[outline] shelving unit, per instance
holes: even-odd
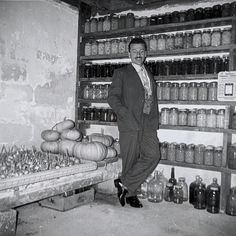
[[[91,39],[95,40],[128,37],[136,35],[146,35],[190,30],[226,26],[232,26],[232,45],[224,45],[217,47],[203,47],[186,49],[164,50],[153,52],[148,52],[147,59],[149,59],[166,56],[187,56],[185,55],[211,54],[224,53],[229,55],[229,67],[230,71],[234,71],[236,66],[235,64],[236,54],[236,17],[226,17],[224,18],[219,18],[195,21],[189,22],[158,25],[136,28],[132,28],[128,30],[117,30],[106,32],[102,32],[81,34],[82,42]],[[231,129],[228,127],[224,129],[214,128],[205,128],[181,126],[160,125],[159,129],[172,130],[223,133],[223,150],[222,167],[218,167],[177,162],[172,162],[165,160],[160,161],[161,164],[179,166],[187,168],[203,169],[204,170],[220,172],[221,174],[221,198],[220,207],[222,212],[225,212],[226,200],[231,184],[231,175],[236,174],[236,170],[227,169],[227,149],[232,141],[232,134],[236,134],[236,130]],[[77,127],[88,127],[91,125],[95,125],[116,126],[117,122],[107,122],[95,120],[82,120],[78,118],[81,111],[81,106],[85,105],[89,105],[93,103],[102,103],[106,104],[107,100],[96,100],[82,99],[77,96],[78,114],[76,111],[77,123]],[[232,102],[208,101],[159,101],[159,104],[184,105],[196,105],[201,106],[205,105],[212,106],[226,106],[226,116],[225,118],[230,120],[230,114],[235,107],[236,103]],[[217,74],[200,74],[198,75],[184,75],[156,76],[153,78],[157,81],[176,81],[187,80],[191,81],[202,80],[217,80]],[[127,59],[129,54],[104,55],[85,56],[81,55],[79,58],[81,64],[94,61],[98,64],[100,60]],[[100,82],[109,83],[112,81],[112,77],[100,78],[85,78],[82,76],[78,80],[77,94],[81,94],[81,86],[89,83]],[[82,47],[85,43],[81,43]],[[81,47],[80,51],[83,51]]]

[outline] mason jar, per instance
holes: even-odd
[[[126,28],[133,28],[134,26],[134,20],[135,22],[134,14],[132,13],[128,13],[126,17]]]
[[[185,162],[188,163],[194,163],[194,153],[195,145],[193,144],[188,144],[185,151]]]
[[[118,23],[118,27],[119,29],[123,29],[126,28],[126,14],[121,14],[119,17]]]
[[[97,41],[93,41],[91,47],[91,54],[93,55],[97,55],[98,53],[98,45]]]
[[[172,143],[168,143],[167,152],[168,154],[167,159],[170,161],[175,161],[176,157],[176,147],[177,143],[173,142]]]
[[[208,100],[211,101],[216,101],[217,99],[217,82],[210,82],[208,85]]]
[[[187,120],[187,125],[191,127],[193,127],[197,126],[197,110],[195,109],[191,109],[190,111],[189,109]]]
[[[102,32],[103,30],[103,24],[104,18],[103,17],[99,17],[98,19],[98,23],[97,30],[98,32]]]
[[[104,41],[100,41],[99,43],[98,41],[98,55],[105,55],[105,45]]]
[[[110,17],[109,16],[105,16],[104,18],[103,25],[103,31],[106,31],[104,32],[109,31],[111,30],[111,24]]]
[[[197,113],[197,127],[206,127],[206,110],[204,109],[199,109]]]
[[[170,108],[169,119],[169,125],[176,125],[174,126],[178,125],[178,109],[176,108]]]
[[[205,82],[201,82],[200,84],[199,82],[198,91],[198,100],[203,101],[207,100],[208,96],[208,92],[207,83]]]
[[[219,109],[217,112],[217,118],[216,127],[219,128],[224,128],[225,118],[225,110],[223,109]]]
[[[211,46],[212,46],[216,47],[221,45],[221,30],[220,28],[216,28],[214,29],[213,29],[211,37]]]
[[[199,30],[195,30],[193,33],[193,40],[192,44],[194,48],[197,48],[202,46],[202,38],[201,33],[203,33]]]
[[[206,145],[204,156],[204,165],[213,166],[214,162],[214,146],[210,145],[208,145],[207,147]]]
[[[178,100],[179,98],[179,83],[171,83],[170,92],[170,99],[174,101]]]
[[[194,155],[194,163],[200,165],[202,165],[204,163],[204,159],[205,147],[203,144],[200,144],[195,146]]]
[[[161,117],[160,121],[162,125],[168,125],[169,123],[169,119],[170,109],[168,108],[162,108],[161,111]]]
[[[157,100],[162,100],[163,88],[163,82],[157,82]]]
[[[189,82],[188,93],[188,100],[191,101],[196,101],[198,98],[198,87],[196,82],[191,82],[190,84]]]
[[[202,36],[202,46],[205,47],[209,47],[211,44],[211,30],[209,29],[205,29],[204,31],[203,29]]]
[[[174,34],[169,34],[168,36],[167,34],[166,41],[166,50],[170,50],[174,49]]]
[[[85,52],[84,51],[85,55],[86,56],[91,56],[92,54],[92,47],[91,42],[86,42],[85,45],[85,50],[84,48]]]
[[[88,19],[86,19],[84,26],[84,33],[90,33],[90,20]]]
[[[159,36],[158,34],[157,41],[157,50],[165,50],[166,48],[166,36],[164,34],[160,34]]]
[[[180,84],[179,95],[179,100],[183,101],[186,100],[184,101],[188,100],[188,83],[183,82],[183,83]]]
[[[187,124],[187,109],[179,109],[178,114],[178,125],[182,126],[186,126]]]
[[[156,35],[152,35],[151,37],[150,35],[149,44],[149,48],[151,52],[156,51],[157,51],[157,39]]]
[[[206,127],[212,128],[216,128],[216,120],[217,122],[216,110],[214,109],[211,109],[207,110],[207,118]]]
[[[167,158],[168,152],[167,154],[168,150],[167,151],[168,147],[168,143],[166,142],[162,142],[161,144],[160,142],[160,147],[161,159],[163,160],[167,160]]]
[[[111,42],[111,54],[118,54],[119,50],[118,52],[118,47],[119,43],[118,39],[113,39]]]
[[[113,15],[111,19],[111,30],[117,30],[118,28],[118,16],[117,15]]]
[[[136,16],[135,17],[134,26],[135,28],[139,28],[140,26],[140,17]]]
[[[170,91],[171,83],[169,82],[164,82],[163,84],[163,88],[162,99],[165,100],[170,100]]]
[[[182,49],[183,47],[183,40],[184,42],[183,37],[183,33],[176,33],[175,38],[175,42],[174,40],[175,44],[175,49]]]
[[[227,45],[231,44],[231,40],[232,32],[231,33],[232,28],[230,27],[226,27],[228,28],[224,28],[222,32],[222,45]]]
[[[214,151],[214,162],[213,160],[214,166],[219,167],[223,166],[222,165],[222,159],[223,147],[221,146],[217,147],[216,147]]]
[[[126,39],[123,38],[119,40],[119,43],[118,48],[119,54],[124,54],[126,51]]]
[[[187,49],[194,47],[193,46],[192,44],[193,40],[193,35],[191,31],[186,31],[184,35],[184,48]]]
[[[148,17],[146,16],[144,16],[140,18],[140,27],[144,27],[148,25]]]
[[[98,22],[96,18],[92,18],[90,21],[90,32],[92,33],[97,32],[97,28]]]
[[[186,145],[185,143],[179,143],[181,144],[177,144],[176,147],[176,155],[175,160],[178,162],[184,162],[185,157],[185,153]]]
[[[111,42],[112,41],[108,40],[106,41],[105,42],[105,55],[110,55],[111,53]]]

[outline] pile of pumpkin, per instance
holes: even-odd
[[[88,137],[84,137],[81,131],[75,128],[75,122],[69,119],[66,119],[56,124],[52,129],[42,131],[41,136],[44,141],[41,144],[41,151],[46,152],[57,154],[62,154],[68,156],[72,156],[79,159],[94,161],[100,161],[106,158],[111,158],[116,156],[117,154],[116,150],[112,147],[113,141],[113,137],[109,135],[105,135],[104,133],[93,133],[87,136]]]

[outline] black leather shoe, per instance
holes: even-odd
[[[122,183],[120,179],[119,178],[114,180],[114,184],[118,191],[117,196],[118,194],[119,203],[120,201],[121,206],[125,206],[125,197],[128,192],[127,189],[126,189],[122,187]]]
[[[137,196],[131,196],[126,198],[126,203],[128,204],[132,207],[138,208],[142,208],[143,206],[141,202],[139,200]]]

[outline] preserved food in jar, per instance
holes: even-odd
[[[176,33],[175,38],[175,42],[174,40],[175,44],[175,49],[182,49],[183,47],[183,33]]]
[[[194,152],[195,146],[194,144],[190,144],[188,145],[187,146],[185,152],[185,162],[188,163],[194,163]]]
[[[162,100],[163,87],[163,83],[161,82],[157,82],[157,98],[158,100]]]
[[[90,33],[90,20],[88,19],[87,18],[84,26],[84,33]]]
[[[135,16],[134,26],[135,28],[139,28],[140,26],[140,18],[137,16]]]
[[[219,213],[220,203],[220,187],[214,186],[210,186],[207,192],[207,211],[211,213]]]
[[[103,25],[103,31],[110,31],[111,29],[111,24],[110,17],[109,16],[105,16],[104,18]]]
[[[150,38],[149,42],[149,46],[151,53],[153,51],[157,51],[157,40],[155,35],[152,35]]]
[[[208,84],[208,100],[211,101],[216,101],[217,99],[217,82],[212,82]]]
[[[203,47],[207,47],[211,45],[211,30],[209,29],[205,29],[204,31],[203,29],[202,38],[202,45]]]
[[[186,126],[187,124],[187,109],[180,109],[178,113],[178,125],[182,126]]]
[[[208,92],[207,83],[205,82],[201,82],[200,84],[199,82],[198,93],[198,100],[203,101],[203,100],[207,100],[208,96]]]
[[[192,82],[189,84],[188,93],[188,100],[192,101],[196,101],[198,98],[198,89],[197,84],[196,82]]]
[[[105,53],[106,55],[110,55],[111,53],[111,40],[110,42],[109,40],[105,42]]]
[[[111,21],[111,29],[113,30],[117,30],[118,28],[118,16],[117,15],[113,15]]]
[[[103,42],[98,42],[98,55],[104,55],[105,53],[105,43]]]
[[[192,46],[193,36],[191,31],[186,31],[184,35],[184,47],[185,49],[192,48]]]
[[[174,188],[174,195],[173,202],[177,204],[182,204],[183,202],[183,191],[182,186],[178,185],[175,185]]]
[[[205,7],[204,9],[205,17],[203,18],[207,19],[211,19],[213,17],[212,14],[213,9],[210,7]]]
[[[177,11],[175,11],[171,13],[171,23],[178,23],[179,21],[179,12]]]
[[[173,189],[174,191],[174,186],[173,184],[168,182],[166,185],[166,186],[164,194],[164,200],[168,202],[172,202],[173,200],[174,194]]]
[[[168,125],[169,123],[169,115],[170,111],[169,108],[162,108],[161,111],[161,124],[164,125]]]
[[[225,120],[225,110],[223,109],[219,109],[217,112],[217,118],[216,127],[219,128],[224,128],[225,124],[224,126]]]
[[[140,22],[140,27],[143,27],[148,25],[148,19],[145,15],[144,17],[141,17]]]
[[[173,83],[171,84],[170,93],[170,99],[173,100],[178,100],[179,96],[179,84],[177,83]]]
[[[118,48],[119,54],[122,54],[126,52],[126,40],[124,39],[120,39],[119,42]]]
[[[161,144],[160,142],[160,147],[161,159],[163,160],[167,160],[167,155],[168,149],[167,151],[168,145],[168,143],[166,142],[162,142]]]
[[[206,189],[205,184],[201,181],[200,180],[199,184],[197,184],[194,190],[194,208],[199,209],[206,209]]]
[[[98,32],[102,32],[103,30],[103,21],[104,21],[103,17],[99,17],[98,19],[98,23],[97,30]]]
[[[188,100],[188,83],[184,83],[186,82],[180,84],[179,95],[179,100]]]
[[[96,99],[103,99],[103,96],[102,85],[100,84],[101,85],[97,85],[96,92],[96,97],[95,95]]]
[[[97,32],[97,26],[98,22],[96,18],[92,18],[90,21],[90,32],[93,32],[91,33],[96,32]]]
[[[215,46],[216,47],[221,45],[221,30],[218,28],[214,29],[213,29],[211,37],[211,46]]]
[[[227,159],[228,158],[227,162],[228,160],[228,168],[233,169],[235,170],[236,168],[236,143],[233,143],[230,147],[229,145],[228,155]]]
[[[230,3],[226,3],[222,5],[222,17],[226,17],[231,16],[231,7]]]
[[[165,50],[166,48],[166,46],[165,35],[161,34],[162,35],[158,35],[157,40],[157,49],[160,50]]]
[[[119,18],[118,25],[119,29],[123,29],[126,28],[126,15],[125,14],[121,14]]]
[[[185,152],[186,144],[184,143],[179,143],[181,144],[177,144],[176,147],[176,159],[174,159],[178,162],[184,162],[185,156]]]
[[[221,5],[217,4],[218,5],[214,5],[212,8],[213,10],[213,18],[221,17],[222,11]]]
[[[195,146],[194,155],[194,163],[197,164],[202,165],[204,163],[204,159],[205,147],[203,144],[198,144],[200,145]]]
[[[236,2],[233,2],[230,4],[231,8],[231,16],[235,16],[236,14]]]
[[[98,53],[98,46],[97,41],[94,41],[91,46],[91,54],[93,55],[97,55]]]
[[[178,109],[176,108],[172,108],[170,109],[169,118],[169,125],[178,125]]]
[[[113,39],[111,42],[111,54],[118,54],[118,40],[117,39]]]
[[[90,91],[89,85],[86,85],[84,89],[83,90],[83,98],[85,99],[89,99],[89,89]]]
[[[188,118],[187,125],[192,127],[197,126],[197,113],[196,109],[191,109],[193,110],[189,110],[188,114]]]
[[[166,49],[169,50],[174,49],[174,34],[169,34],[166,39]]]
[[[197,115],[197,126],[200,127],[206,127],[206,110],[204,109],[199,109]]]
[[[233,216],[236,216],[236,187],[232,187],[230,190],[230,192],[227,198],[226,210],[226,214]]]
[[[186,182],[185,181],[185,177],[179,177],[177,185],[181,186],[183,191],[183,201],[187,201],[188,199],[188,187]]]
[[[214,166],[219,167],[221,167],[222,163],[222,157],[223,147],[221,146],[217,147],[216,147],[214,151],[214,162],[213,160]]]
[[[150,25],[156,25],[157,23],[157,15],[151,15],[150,20]]]
[[[210,128],[216,128],[216,121],[217,117],[216,114],[216,110],[214,109],[210,109],[208,110],[207,111],[207,119],[206,126]]]
[[[186,12],[184,11],[180,11],[179,14],[179,22],[185,22],[186,18]]]
[[[194,12],[195,14],[194,13],[195,17],[195,20],[200,20],[204,19],[203,10],[204,9],[200,7],[194,10],[196,11]]]
[[[191,8],[187,10],[186,17],[186,21],[191,21],[195,20],[194,11],[195,10]]]
[[[170,100],[170,89],[171,83],[169,82],[164,82],[163,85],[163,91],[162,96],[163,100]]]
[[[206,165],[213,166],[214,162],[214,147],[212,145],[208,145],[205,149],[204,158],[204,164]]]
[[[222,32],[222,45],[227,45],[231,44],[231,28],[227,27],[228,28],[224,28]]]
[[[126,17],[126,28],[133,28],[134,26],[134,20],[135,22],[134,14],[132,13],[128,13]]]
[[[199,30],[197,30],[193,32],[193,40],[192,44],[194,48],[197,48],[202,46],[202,40],[201,31]]]
[[[175,161],[176,157],[176,145],[178,144],[174,143],[168,143],[167,153],[168,153],[167,159],[170,161]]]
[[[91,56],[92,54],[92,46],[90,42],[86,42],[88,43],[85,43],[85,56]]]

